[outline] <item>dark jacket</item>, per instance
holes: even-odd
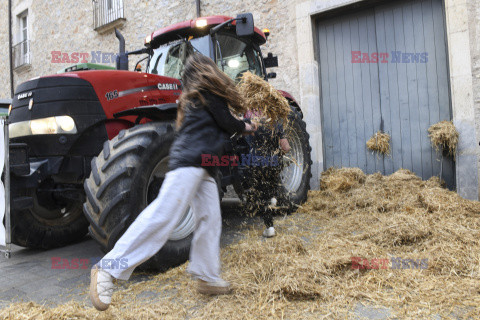
[[[201,101],[194,101],[194,106],[186,108],[183,122],[177,133],[177,136],[170,150],[169,168],[172,170],[182,167],[201,167],[202,161],[202,154],[221,157],[224,151],[225,140],[234,134],[243,132],[245,128],[245,123],[233,117],[228,108],[226,101],[215,95],[208,93],[202,94],[206,100],[206,106],[202,106]],[[212,177],[217,178],[219,168],[215,166],[204,166]]]

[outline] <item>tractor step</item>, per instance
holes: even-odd
[[[10,147],[9,153],[10,161],[10,168],[12,173],[19,176],[26,175],[30,173],[30,165],[28,157],[28,145],[25,143],[11,143],[9,147]]]

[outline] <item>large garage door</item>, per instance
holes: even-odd
[[[443,178],[450,188],[454,186],[454,167],[452,159],[443,157],[432,149],[427,130],[431,124],[451,119],[447,66],[444,14],[441,0],[396,2],[351,14],[317,22],[321,91],[322,123],[325,167],[359,167],[368,173],[379,172],[389,174],[401,168],[410,169],[425,179],[435,175]],[[391,134],[391,155],[385,157],[374,154],[366,148],[366,142],[378,129]]]

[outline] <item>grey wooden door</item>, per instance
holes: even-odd
[[[451,120],[443,5],[441,0],[392,2],[352,14],[317,21],[319,69],[320,73],[324,167],[358,167],[368,173],[378,172],[390,174],[401,168],[409,169],[425,179],[435,175],[443,178],[449,187],[454,187],[455,180],[453,160],[435,152],[430,143],[427,130],[429,126],[442,120]],[[391,135],[391,156],[374,154],[366,148],[366,141],[379,129]]]

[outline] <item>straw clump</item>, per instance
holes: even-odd
[[[286,123],[288,119],[288,116],[291,111],[288,101],[282,94],[269,83],[260,77],[248,71],[242,75],[240,82],[236,85],[240,93],[243,98],[246,108],[266,118],[267,125],[272,127],[282,120]]]
[[[328,169],[322,176],[322,190],[310,191],[308,200],[297,213],[285,219],[277,219],[276,226],[279,236],[265,241],[259,235],[263,226],[243,230],[243,239],[222,250],[224,277],[233,284],[235,291],[233,295],[210,298],[196,294],[191,281],[185,274],[185,265],[143,282],[131,284],[114,294],[112,307],[105,313],[100,314],[87,305],[70,303],[52,308],[31,304],[14,304],[9,308],[0,311],[0,319],[41,319],[62,318],[85,319],[171,319],[175,318],[204,319],[318,319],[324,317],[328,319],[351,318],[353,310],[360,304],[389,308],[392,317],[403,319],[425,319],[435,317],[480,319],[480,257],[480,203],[461,198],[457,194],[442,187],[442,181],[435,177],[425,181],[410,171],[402,169],[386,177],[378,173],[366,175],[358,168]],[[140,295],[145,290],[159,293],[153,301],[140,300]]]
[[[361,169],[357,168],[342,168],[340,169],[330,168],[323,172],[322,171],[321,186],[322,190],[341,191],[346,191],[365,182],[366,176]]]
[[[448,155],[455,157],[457,146],[458,146],[459,134],[454,125],[452,121],[442,121],[431,126],[428,130],[432,145],[434,146],[437,151],[444,151],[448,153]]]
[[[366,144],[368,149],[373,150],[371,151],[377,152],[384,155],[389,155],[390,153],[390,135],[386,133],[382,133],[381,131],[378,131],[368,140]]]

